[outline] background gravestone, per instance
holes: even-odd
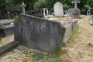
[[[74,8],[70,8],[69,10],[68,8],[68,12],[71,16],[74,11]]]
[[[74,9],[74,10],[72,14],[72,18],[80,18],[80,10],[78,9]]]
[[[72,8],[68,9],[68,13],[72,16],[71,17],[75,19],[76,18],[80,18],[80,10],[78,9],[77,9]]]
[[[56,2],[54,5],[54,15],[57,16],[64,16],[63,8],[63,4],[59,2]]]

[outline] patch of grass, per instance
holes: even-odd
[[[63,60],[59,58],[50,58],[44,61],[45,62],[68,62],[68,60]]]
[[[68,62],[68,60],[62,59],[60,57],[61,55],[66,53],[68,50],[64,48],[58,48],[50,55],[52,56],[48,56],[44,54],[41,52],[35,52],[33,55],[29,54],[28,53],[27,58],[25,62]]]
[[[0,37],[0,45],[4,44],[3,43],[2,38],[4,37]]]
[[[63,48],[57,48],[53,54],[52,53],[52,57],[46,59],[44,62],[68,62],[68,60],[64,59],[64,60],[60,58],[61,55],[67,53],[68,49],[61,47]]]
[[[83,58],[83,55],[80,51],[79,53],[79,57],[82,58]]]
[[[54,58],[56,58],[60,57],[60,56],[62,52],[62,51],[61,47],[57,47],[59,48],[56,48],[54,52],[52,54]]]
[[[39,52],[35,52],[32,54],[33,53],[26,54],[26,61],[24,62],[37,62],[43,60],[45,56],[43,53]]]
[[[77,37],[79,31],[79,27],[77,27],[73,32],[69,39],[70,42],[71,40],[71,42],[75,40]]]
[[[62,47],[62,50],[61,54],[66,54],[68,51],[69,50],[65,47]]]
[[[40,52],[36,53],[38,52],[34,53],[34,55],[33,55],[35,60],[42,60],[43,59],[45,55]]]

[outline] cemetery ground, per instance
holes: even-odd
[[[60,49],[56,50],[54,54],[53,55],[49,55],[49,57],[45,54],[43,54],[39,52],[33,52],[26,48],[20,45],[21,46],[19,46],[15,49],[1,56],[0,57],[0,62],[93,62],[93,26],[89,24],[89,20],[90,18],[89,16],[85,16],[81,19],[79,19],[79,28],[74,31],[72,35],[68,41],[68,42],[64,44],[64,46]],[[0,41],[0,46],[5,43],[2,43],[7,41],[9,41],[5,38],[2,38],[7,40],[4,40]],[[12,39],[11,37],[10,39]]]

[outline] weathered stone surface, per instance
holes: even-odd
[[[72,18],[80,18],[80,10],[79,9],[75,9],[73,13],[72,14]]]
[[[57,16],[64,16],[63,5],[62,3],[58,2],[57,1],[54,5],[54,15]]]
[[[10,27],[12,28],[8,28],[4,29],[5,36],[13,35],[14,33],[14,27]]]
[[[0,36],[6,36],[14,34],[14,21],[13,20],[7,21],[9,20],[0,20]]]
[[[70,23],[65,26],[66,29],[64,37],[64,42],[66,42],[69,38],[72,33],[72,29],[73,25],[74,24]]]
[[[15,41],[19,41],[22,45],[26,46],[26,47],[38,50],[49,53],[54,51],[57,47],[60,47],[63,41],[64,33],[65,35],[65,27],[62,26],[61,23],[53,21],[51,21],[35,17],[27,15],[21,15],[19,19],[18,17],[17,20],[15,24]]]
[[[12,42],[11,42],[1,47],[0,48],[0,56],[3,52],[4,53],[10,50],[14,47],[20,44],[18,43],[20,42],[14,41]]]
[[[72,25],[72,30],[74,31],[76,27],[80,26],[78,24],[78,20],[77,19],[74,19],[68,23],[72,23],[73,27]]]
[[[78,9],[71,8],[69,9],[68,10],[69,15],[70,14],[72,18],[77,19],[75,18],[80,18],[80,10]]]
[[[69,10],[68,8],[68,14],[72,15],[73,11],[74,13],[74,8],[70,8]]]
[[[68,23],[70,24],[65,25],[66,30],[64,38],[64,42],[68,42],[67,41],[70,37],[72,33],[79,25],[78,24],[78,20],[77,19],[73,19],[73,20]]]

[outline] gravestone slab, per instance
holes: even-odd
[[[64,16],[63,5],[62,3],[58,2],[57,1],[54,5],[54,15],[57,16]]]
[[[19,41],[20,43],[21,44],[29,48],[35,49],[41,51],[49,53],[53,52],[57,47],[60,47],[63,41],[64,36],[65,32],[65,27],[63,27],[61,23],[54,21],[47,20],[40,18],[27,15],[22,15],[18,18],[17,19],[15,25],[15,41]]]

